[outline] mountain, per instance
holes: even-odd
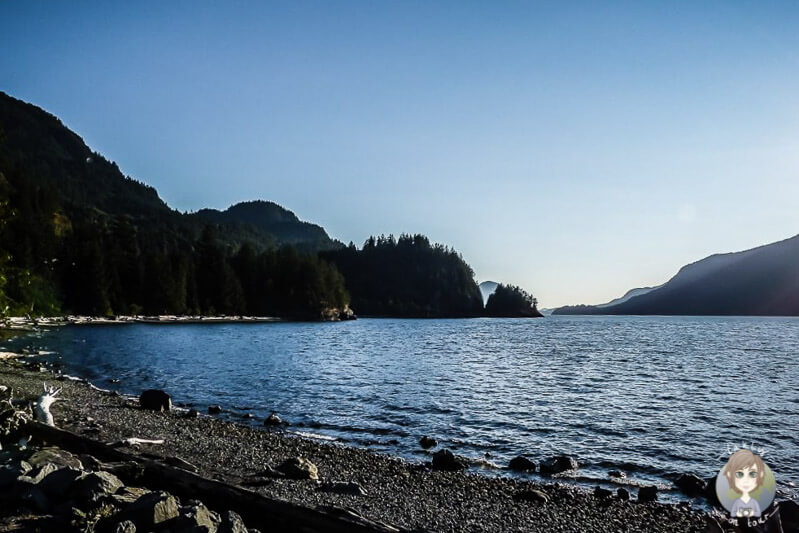
[[[574,306],[556,309],[554,314],[620,314],[643,315],[732,315],[799,316],[799,235],[791,238],[740,252],[716,254],[681,268],[675,276],[662,286],[619,303],[602,307],[592,306]]]
[[[499,283],[492,281],[485,281],[479,284],[479,285],[484,305],[486,304],[489,298],[496,290],[499,284]]]
[[[628,291],[622,296],[611,301],[603,304],[599,304],[594,307],[600,308],[608,307],[625,302],[631,298],[645,294],[662,286],[663,285],[658,285],[660,286],[651,287],[635,288]]]
[[[117,165],[92,150],[52,114],[0,92],[0,317],[12,314],[193,314],[262,315],[309,319],[345,315],[349,298],[340,272],[331,263],[318,259],[317,251],[341,249],[342,244],[329,238],[321,227],[300,221],[293,213],[271,202],[246,202],[223,211],[207,210],[186,215],[170,208],[152,187],[123,175]]]
[[[0,156],[6,178],[13,181],[15,176],[25,176],[13,184],[15,188],[36,191],[35,195],[46,195],[48,201],[57,199],[64,224],[75,218],[93,218],[97,223],[108,225],[122,219],[129,221],[141,231],[153,231],[170,239],[189,243],[197,239],[207,223],[217,224],[216,235],[221,243],[236,247],[247,241],[260,250],[289,244],[303,251],[314,251],[341,248],[342,244],[331,239],[321,227],[301,221],[291,212],[274,203],[261,201],[240,203],[222,211],[204,209],[192,214],[183,214],[170,208],[159,196],[154,188],[122,174],[117,165],[90,149],[78,135],[70,130],[56,117],[37,107],[0,92]]]

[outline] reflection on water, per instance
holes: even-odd
[[[114,327],[74,327],[51,331],[36,339],[13,339],[6,342],[19,347],[32,342],[57,353],[65,372],[86,377],[98,384],[134,394],[151,387],[164,388],[178,401],[200,406],[219,404],[232,411],[245,409],[261,418],[275,411],[301,429],[419,460],[426,457],[417,444],[421,435],[434,435],[440,443],[476,460],[490,453],[490,461],[503,466],[516,454],[528,453],[538,457],[560,452],[578,457],[581,477],[606,480],[609,469],[623,469],[632,480],[667,482],[673,473],[692,472],[708,478],[723,465],[727,444],[753,441],[767,450],[765,457],[781,483],[799,480],[799,319],[718,317],[550,317],[545,319],[401,320],[364,319],[353,322],[157,326],[140,324]],[[114,377],[122,380],[120,385],[109,384]]]

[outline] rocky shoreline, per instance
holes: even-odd
[[[120,442],[133,438],[164,441],[160,444],[142,444],[130,449],[137,456],[161,459],[187,465],[201,475],[234,486],[245,487],[269,498],[310,508],[329,507],[349,509],[367,519],[408,531],[463,532],[542,531],[705,531],[711,522],[708,514],[683,505],[668,505],[646,500],[656,495],[615,495],[599,490],[591,492],[560,483],[544,484],[484,476],[444,465],[456,458],[442,452],[436,468],[333,443],[321,443],[272,428],[257,429],[189,411],[153,412],[141,408],[138,401],[100,390],[83,381],[58,380],[45,369],[31,368],[26,363],[8,360],[0,364],[0,383],[13,391],[15,397],[31,400],[41,393],[43,380],[64,387],[52,409],[57,426],[101,443]],[[227,509],[214,509],[213,502],[205,502],[221,518]],[[37,511],[20,507],[5,512]]]

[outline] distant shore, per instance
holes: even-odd
[[[706,531],[709,515],[682,505],[626,501],[615,496],[602,496],[562,483],[543,484],[513,479],[483,476],[475,473],[433,471],[429,465],[412,463],[366,450],[333,443],[324,443],[280,430],[266,430],[225,421],[206,415],[187,417],[184,410],[159,413],[140,409],[137,401],[97,389],[87,382],[64,379],[58,382],[64,402],[56,402],[53,409],[56,425],[101,442],[117,441],[125,438],[164,439],[164,445],[146,445],[141,448],[142,453],[165,457],[173,456],[193,464],[202,475],[251,489],[270,497],[306,506],[332,506],[352,509],[370,519],[393,525],[403,530],[422,529],[435,532],[572,531],[609,531],[622,530],[655,532]],[[304,457],[318,467],[320,482],[353,482],[362,487],[365,494],[343,494],[320,490],[320,484],[313,480],[295,480],[264,476],[290,457]],[[40,368],[30,369],[23,362],[2,362],[0,366],[0,384],[10,387],[18,397],[33,398],[40,392],[43,380],[50,382],[58,378]]]
[[[232,316],[168,315],[149,316],[139,315],[122,315],[111,317],[101,317],[69,315],[53,317],[10,317],[0,321],[0,327],[12,330],[27,330],[37,327],[55,327],[71,325],[120,325],[138,323],[166,325],[177,324],[264,323],[287,321],[287,319],[276,317]]]

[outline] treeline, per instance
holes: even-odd
[[[67,313],[91,315],[149,314],[255,315],[318,319],[326,308],[345,308],[349,301],[342,276],[334,266],[312,254],[302,254],[289,246],[261,251],[246,243],[236,249],[218,242],[213,225],[208,225],[196,241],[187,241],[169,233],[143,230],[128,216],[113,217],[90,209],[71,208],[69,217],[55,195],[41,187],[33,187],[23,178],[10,181],[0,173],[0,252],[0,312],[6,315],[49,315]]]
[[[352,306],[359,315],[403,317],[464,317],[481,316],[483,312],[482,298],[471,268],[456,251],[439,244],[431,244],[428,238],[422,235],[403,235],[396,239],[392,236],[370,237],[359,251],[352,243],[344,249],[319,253],[322,257],[334,263],[342,273],[352,300]]]
[[[485,308],[485,314],[490,317],[540,317],[544,316],[537,310],[537,299],[520,287],[512,285],[499,284],[487,300]]]

